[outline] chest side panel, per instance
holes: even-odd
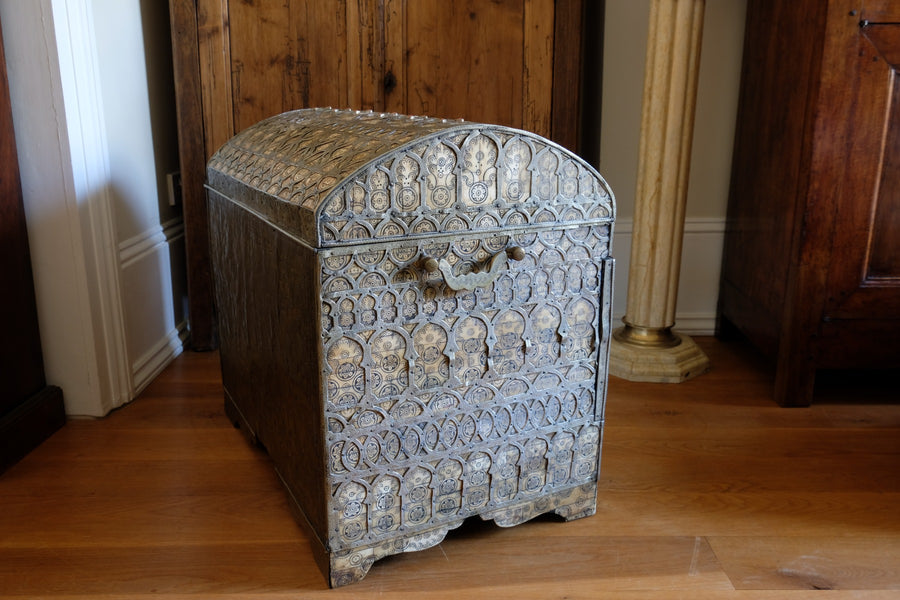
[[[216,193],[210,193],[209,200],[212,263],[221,342],[220,353],[227,406],[238,412],[231,416],[265,447],[281,477],[316,535],[323,538],[327,520],[326,507],[321,490],[326,476],[322,452],[324,433],[318,349],[320,333],[314,318],[319,304],[317,291],[318,261],[313,253],[238,204]]]

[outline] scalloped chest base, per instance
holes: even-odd
[[[607,377],[613,266],[609,253],[615,205],[603,179],[574,155],[532,134],[486,125],[404,120],[395,114],[382,122],[366,112],[352,128],[344,111],[298,111],[242,133],[210,163],[208,188],[211,247],[227,412],[232,421],[268,452],[332,587],[359,581],[382,556],[432,547],[469,517],[478,516],[507,528],[552,511],[569,521],[595,512]],[[287,185],[292,172],[316,180],[314,196],[302,181]],[[364,141],[397,121],[401,132]],[[285,190],[303,191],[297,204]],[[334,130],[353,133],[334,139]]]

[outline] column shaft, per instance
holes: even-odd
[[[630,379],[660,381],[681,381],[706,370],[709,362],[689,337],[671,331],[674,326],[689,172],[705,0],[651,0],[651,5],[643,96],[640,149],[626,311],[625,328],[615,331],[610,370],[612,374]]]

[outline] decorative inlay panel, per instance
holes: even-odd
[[[603,283],[596,266],[608,255],[609,229],[605,224],[567,229],[556,233],[473,237],[440,244],[421,242],[395,247],[392,252],[370,251],[329,254],[322,264],[322,312],[330,320],[322,335],[326,356],[328,435],[334,504],[340,506],[348,484],[355,481],[364,487],[351,489],[370,506],[410,506],[407,511],[371,511],[367,520],[339,511],[340,534],[338,548],[355,543],[376,543],[402,528],[408,533],[426,529],[541,492],[581,485],[595,479],[600,430],[594,423],[598,411],[598,340],[606,334],[597,297]],[[525,254],[488,287],[457,291],[420,266],[422,255],[443,259],[460,271],[471,270],[508,244],[519,244]],[[376,490],[365,483],[379,481],[389,473],[399,478],[396,485],[384,483]],[[353,339],[369,340],[360,357]],[[376,327],[363,317],[374,310]],[[360,390],[352,383],[365,382]]]

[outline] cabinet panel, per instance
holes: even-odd
[[[806,227],[805,235],[817,240],[808,253],[822,256],[823,269],[827,267],[824,314],[825,319],[896,319],[900,308],[900,280],[891,279],[891,269],[896,273],[897,238],[891,239],[892,221],[898,202],[890,188],[897,179],[898,124],[896,118],[896,73],[893,61],[900,57],[900,25],[859,25],[856,17],[845,18],[842,27],[834,26],[835,31],[823,49],[821,88],[819,92],[817,122],[812,153],[813,164],[808,203],[816,220]],[[826,208],[831,202],[834,207],[832,213]]]
[[[812,400],[815,371],[819,368],[891,367],[900,364],[900,245],[900,199],[900,130],[896,70],[900,55],[900,26],[889,22],[896,10],[885,2],[866,2],[861,15],[857,0],[830,0],[824,10],[821,2],[807,0],[785,3],[774,0],[750,0],[748,11],[742,82],[719,305],[720,333],[732,324],[776,360],[775,400],[786,405],[806,405]],[[789,30],[797,35],[785,36],[778,32]]]
[[[875,23],[896,23],[900,22],[900,5],[894,0],[863,0],[860,15],[862,20]]]
[[[867,278],[893,278],[900,286],[900,254],[896,246],[900,236],[900,80],[897,69],[900,65],[900,24],[868,25],[863,31],[886,64],[888,84],[883,87],[889,103],[883,148],[880,184],[874,199],[874,215],[866,274]]]
[[[900,286],[900,254],[897,250],[897,240],[900,240],[900,80],[894,75],[892,106],[890,110],[890,123],[885,151],[881,183],[875,205],[872,235],[867,272],[868,278],[894,278]]]

